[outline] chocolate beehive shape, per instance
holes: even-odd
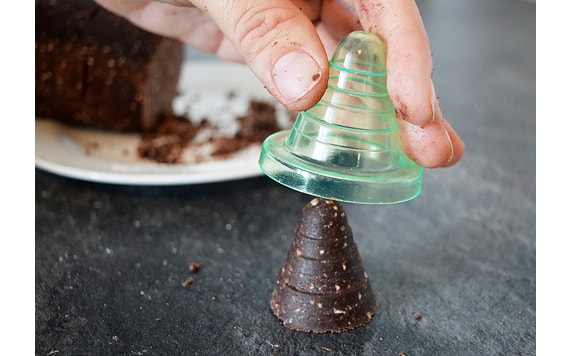
[[[270,298],[270,306],[274,314],[289,328],[300,331],[310,331],[318,333],[331,332],[341,332],[362,326],[370,322],[376,307],[375,297],[352,235],[343,207],[337,201],[315,198],[304,207],[301,222],[298,226],[282,267],[278,273]]]

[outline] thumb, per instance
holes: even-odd
[[[246,63],[267,89],[277,100],[290,110],[303,111],[317,103],[326,89],[328,77],[328,59],[324,48],[312,23],[304,13],[289,0],[268,1],[264,0],[223,1],[219,0],[194,0],[193,4],[210,16],[224,34],[236,48]]]

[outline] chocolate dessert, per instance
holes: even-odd
[[[300,225],[296,228],[294,237],[282,267],[278,273],[270,298],[270,306],[272,311],[288,328],[300,331],[320,333],[329,332],[342,332],[365,325],[371,321],[376,309],[375,297],[355,243],[343,207],[336,201],[315,198],[304,207]]]
[[[183,57],[183,46],[181,42],[144,31],[127,20],[112,13],[90,0],[36,0],[35,61],[35,98],[36,116],[56,119],[63,122],[123,132],[148,130],[155,125],[159,115],[170,112],[173,98],[176,93]]]
[[[184,46],[181,42],[153,34],[110,12],[91,0],[36,0],[36,50],[35,101],[36,117],[55,120],[67,124],[115,132],[137,132],[142,135],[136,151],[138,158],[166,164],[196,163],[212,159],[222,159],[252,144],[261,143],[269,134],[291,127],[295,114],[289,114],[289,120],[281,120],[276,110],[277,101],[251,97],[239,92],[233,92],[223,97],[213,97],[210,93],[203,95],[198,91],[189,97],[178,85],[182,72]],[[100,147],[96,142],[84,149],[94,155]],[[183,157],[193,150],[197,152],[188,163]],[[211,148],[201,149],[208,144]],[[241,108],[236,112],[231,111],[236,108]]]

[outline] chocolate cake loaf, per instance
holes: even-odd
[[[152,34],[143,30],[126,20],[106,10],[91,0],[36,0],[35,67],[36,97],[35,101],[36,117],[52,118],[63,122],[123,132],[147,130],[153,126],[161,114],[170,112],[173,98],[176,92],[183,56],[183,46],[181,42]]]

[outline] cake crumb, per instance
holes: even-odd
[[[201,126],[195,126],[183,116],[177,116],[173,114],[163,114],[156,125],[150,130],[144,133],[137,148],[139,157],[149,159],[159,163],[181,163],[184,149],[188,146]]]
[[[197,273],[201,268],[201,264],[197,262],[192,262],[189,267],[189,272],[192,273]]]
[[[194,281],[193,278],[190,277],[188,278],[182,283],[182,287],[185,288],[186,288],[192,284],[193,284]]]
[[[93,152],[98,150],[100,147],[100,146],[99,142],[89,142],[85,145],[84,150],[85,148],[85,154],[86,156],[90,156]]]
[[[190,163],[185,151],[192,150],[194,155],[198,155],[198,149],[208,150],[207,157],[191,159],[194,164],[209,159],[217,160],[226,159],[235,153],[253,144],[261,144],[267,136],[282,129],[289,129],[295,120],[296,113],[285,109],[275,102],[263,99],[258,99],[230,92],[226,97],[190,98],[181,95],[174,100],[176,107],[181,106],[172,112],[162,114],[156,125],[143,134],[138,146],[138,157],[159,163],[174,164]]]

